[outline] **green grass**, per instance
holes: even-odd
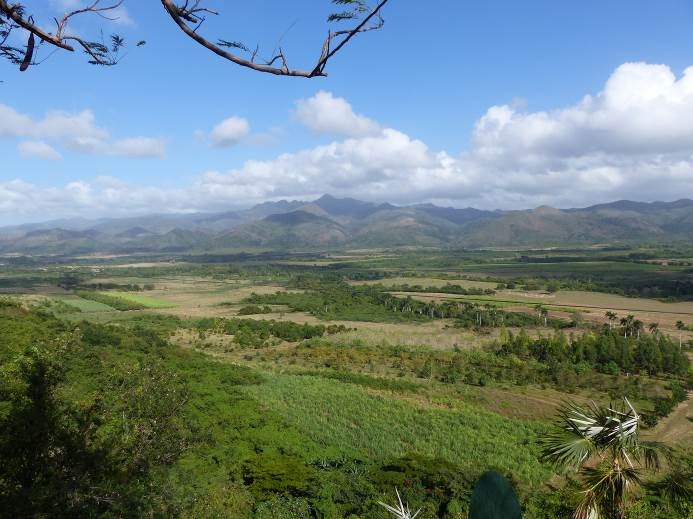
[[[114,308],[103,303],[89,300],[79,297],[67,297],[63,298],[55,298],[59,301],[72,307],[77,309],[81,312],[89,313],[94,312],[107,312],[114,311]]]
[[[162,309],[175,307],[176,305],[168,301],[144,295],[134,292],[100,292],[104,295],[118,297],[126,301],[140,305],[150,309]]]
[[[470,470],[491,467],[511,472],[525,483],[539,484],[550,476],[550,471],[538,462],[536,441],[539,433],[545,429],[543,424],[507,419],[470,404],[455,410],[436,409],[399,399],[370,394],[352,384],[317,377],[284,375],[276,374],[259,386],[249,386],[243,389],[270,409],[284,417],[287,423],[322,445],[339,445],[352,455],[375,459],[385,459],[414,453],[435,458],[444,458]]]

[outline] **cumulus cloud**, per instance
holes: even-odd
[[[77,137],[68,142],[68,147],[73,150],[83,153],[97,155],[121,156],[133,158],[163,158],[165,155],[165,142],[161,139],[142,137],[138,137],[109,141],[105,141],[89,137]]]
[[[693,195],[693,68],[686,69],[678,78],[667,66],[632,62],[616,68],[601,91],[554,111],[529,111],[516,105],[491,106],[474,125],[470,148],[461,153],[432,150],[424,141],[366,119],[371,130],[339,130],[338,121],[313,116],[319,111],[311,110],[297,117],[316,129],[341,133],[344,137],[328,144],[284,154],[269,160],[249,160],[236,169],[208,171],[186,188],[174,189],[84,182],[58,188],[40,188],[17,181],[0,184],[0,214],[27,211],[43,215],[42,207],[64,208],[101,214],[117,214],[160,210],[185,211],[226,209],[280,198],[309,199],[325,193],[400,204],[425,201],[486,208],[525,208],[546,204],[562,207],[584,206],[617,199],[670,200]],[[0,135],[9,126],[34,127],[22,114],[0,112]],[[335,100],[330,93],[321,93],[316,98]],[[343,99],[336,105],[348,107],[347,114],[355,115]],[[310,100],[303,100],[296,107],[307,106]]]
[[[639,63],[627,63],[619,67],[610,77],[601,93],[593,97],[588,95],[579,104],[550,112],[522,113],[506,105],[491,107],[476,125],[474,145],[478,152],[492,156],[507,154],[511,158],[519,153],[559,156],[582,156],[596,152],[637,154],[683,152],[690,152],[693,132],[693,67],[686,69],[679,80],[668,66]]]
[[[18,149],[22,157],[27,158],[40,158],[46,160],[58,160],[62,159],[60,153],[51,146],[41,141],[23,141],[18,144]]]
[[[459,159],[471,168],[494,173],[492,182],[496,194],[494,200],[503,202],[503,191],[507,198],[520,198],[528,203],[583,204],[615,198],[657,198],[668,199],[693,193],[693,67],[686,69],[679,79],[668,66],[642,63],[626,63],[617,68],[607,81],[602,91],[594,96],[585,96],[578,104],[552,111],[524,112],[506,105],[491,107],[475,126],[472,149]],[[481,190],[480,196],[490,195]]]
[[[159,158],[165,155],[165,143],[163,139],[146,137],[130,137],[122,139],[113,139],[107,130],[97,125],[93,112],[89,110],[73,113],[62,111],[50,111],[40,119],[35,119],[4,104],[0,104],[0,138],[27,138],[44,143],[44,151],[48,145],[55,151],[55,149],[44,141],[58,143],[75,151],[92,154],[145,158]]]
[[[326,91],[320,91],[312,97],[297,101],[293,114],[295,119],[315,133],[320,134],[328,134],[347,137],[362,137],[377,134],[382,129],[378,123],[362,115],[357,114],[353,111],[352,107],[344,98],[336,97],[331,93]]]
[[[236,116],[232,116],[220,122],[214,127],[209,136],[212,145],[216,147],[230,147],[236,145],[250,133],[250,125],[246,119]]]
[[[453,182],[458,190],[463,190],[467,180],[463,175],[458,174],[456,161],[444,153],[432,153],[422,141],[415,140],[397,130],[387,129],[376,136],[345,140],[294,153],[284,154],[273,160],[263,161],[248,161],[241,168],[227,172],[212,171],[205,173],[194,188],[211,199],[225,200],[238,198],[258,201],[269,198],[317,195],[328,192],[345,195],[381,199],[399,200],[412,199],[436,193],[445,185],[444,193]]]
[[[432,151],[423,142],[392,129],[364,132],[341,141],[264,161],[250,161],[235,171],[206,173],[203,184],[208,191],[230,197],[238,194],[249,197],[297,197],[303,194],[329,193],[396,202],[429,200],[491,208],[517,208],[547,204],[561,206],[587,205],[620,198],[672,199],[693,193],[693,66],[678,79],[668,66],[628,62],[615,70],[600,93],[584,98],[574,105],[551,111],[534,112],[522,110],[517,104],[492,106],[475,124],[470,149],[458,155]],[[321,117],[336,111],[318,109],[333,104],[334,96],[323,91],[311,99],[299,101],[296,116],[312,129],[332,130],[354,113],[344,99],[335,103],[347,116],[332,120]]]

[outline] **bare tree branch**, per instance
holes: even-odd
[[[256,71],[278,75],[310,78],[324,76],[327,63],[357,34],[380,29],[385,25],[381,13],[388,0],[379,0],[376,6],[369,10],[366,0],[331,0],[336,4],[348,5],[349,10],[329,16],[328,21],[362,20],[353,29],[330,31],[322,46],[321,53],[315,66],[308,70],[293,69],[289,67],[287,56],[282,46],[275,49],[268,60],[259,59],[260,51],[258,46],[252,51],[240,42],[220,39],[215,43],[201,35],[198,31],[208,15],[219,15],[218,11],[203,6],[203,0],[161,0],[164,9],[184,33],[199,44],[221,57],[236,64]],[[58,49],[74,52],[76,48],[81,48],[90,58],[89,63],[101,65],[115,65],[119,60],[117,53],[124,45],[124,41],[118,35],[113,35],[109,45],[101,36],[101,41],[91,41],[67,33],[67,25],[75,17],[91,13],[108,20],[114,20],[106,14],[121,6],[125,0],[113,0],[107,5],[101,5],[101,0],[90,0],[88,5],[66,13],[61,18],[54,18],[56,28],[54,33],[48,32],[35,23],[32,17],[25,14],[25,2],[11,3],[7,0],[0,0],[0,58],[5,58],[20,66],[21,71],[42,61],[37,61],[36,44],[46,43]],[[7,43],[11,30],[22,28],[31,33],[27,45],[18,47]],[[248,54],[247,59],[234,51]]]
[[[60,21],[55,20],[57,25],[56,38],[60,41],[66,25],[71,18],[78,15],[86,13],[94,13],[109,20],[114,20],[118,18],[109,18],[102,13],[113,10],[121,6],[124,0],[120,0],[115,4],[105,7],[97,7],[101,0],[95,0],[90,6],[72,11],[72,12],[67,13],[62,17]]]
[[[363,20],[355,29],[331,32],[323,45],[323,49],[317,64],[310,70],[295,70],[288,67],[286,56],[281,48],[277,54],[264,63],[257,63],[255,59],[258,53],[257,47],[249,59],[245,59],[214,43],[197,33],[197,29],[204,19],[201,13],[219,14],[216,12],[200,7],[201,0],[196,0],[191,6],[188,0],[181,7],[172,0],[161,0],[163,6],[173,20],[185,34],[204,47],[221,57],[241,66],[261,72],[284,76],[303,77],[310,78],[328,75],[324,71],[328,61],[352,39],[356,34],[379,29],[385,24],[381,14],[382,9],[389,0],[382,0]],[[232,42],[224,42],[224,47],[231,48],[244,48],[240,44]],[[330,50],[330,45],[334,39],[341,36],[345,36],[334,49]],[[374,26],[367,25],[375,18],[379,21]],[[278,61],[282,62],[280,68],[273,64]],[[187,23],[196,24],[195,30]]]
[[[72,52],[75,51],[73,47],[63,42],[55,36],[46,32],[42,29],[23,17],[20,10],[18,9],[19,5],[11,5],[5,0],[0,0],[0,12],[4,14],[19,26],[32,33],[44,41],[53,45]]]
[[[384,20],[381,15],[382,10],[389,0],[382,0],[362,22],[355,29],[348,31],[338,31],[329,35],[323,47],[323,54],[321,58],[313,71],[314,75],[321,75],[329,59],[345,46],[356,34],[382,28],[384,24]],[[342,35],[347,35],[333,50],[329,51],[329,46],[333,39]],[[375,16],[380,20],[376,25],[369,27],[366,26]]]
[[[119,0],[112,4],[100,6],[101,0],[94,0],[89,6],[69,12],[62,16],[60,20],[55,19],[56,27],[55,34],[49,33],[34,23],[33,18],[24,16],[22,3],[12,5],[6,0],[0,0],[0,14],[20,27],[28,31],[30,35],[20,66],[20,71],[25,71],[30,65],[35,64],[34,57],[34,36],[51,45],[74,53],[75,47],[66,42],[75,40],[91,58],[91,63],[102,65],[115,65],[118,61],[117,57],[113,55],[123,44],[122,39],[114,37],[113,44],[110,49],[104,42],[91,42],[78,37],[65,34],[67,24],[75,16],[90,13],[96,14],[103,18],[114,20],[103,14],[121,7],[124,0]],[[19,61],[17,57],[19,49],[2,46],[0,54],[14,62]],[[4,31],[3,45],[9,37],[13,27],[10,27]]]

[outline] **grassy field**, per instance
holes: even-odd
[[[143,306],[149,309],[162,309],[175,307],[175,305],[169,301],[134,292],[102,292],[103,294],[115,296],[120,298]]]
[[[112,307],[102,303],[85,299],[80,297],[64,297],[56,298],[57,300],[77,309],[81,312],[87,313],[98,312],[111,312],[115,310]]]
[[[538,484],[549,476],[549,472],[536,461],[536,441],[538,433],[545,428],[534,423],[505,419],[472,405],[454,411],[431,408],[379,395],[372,395],[350,384],[308,376],[275,375],[264,385],[245,388],[247,392],[274,411],[285,417],[287,422],[323,445],[340,445],[352,454],[370,458],[403,456],[413,452],[436,458],[448,459],[468,469],[481,463],[502,471],[513,470],[525,483]],[[525,445],[524,450],[513,449],[517,445]],[[464,437],[464,448],[459,447]]]

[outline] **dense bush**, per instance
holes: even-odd
[[[250,315],[267,314],[273,312],[272,308],[266,305],[261,307],[257,305],[247,305],[240,308],[237,314],[241,316]]]
[[[194,321],[193,326],[199,331],[214,331],[234,336],[235,342],[241,346],[252,347],[261,347],[266,345],[268,339],[274,337],[289,342],[295,342],[316,337],[321,337],[327,333],[334,334],[348,330],[342,325],[319,325],[301,324],[290,321],[260,320],[250,319],[226,319],[207,318]]]
[[[498,354],[512,354],[520,358],[532,358],[549,365],[568,364],[575,366],[585,364],[602,372],[612,374],[645,372],[650,375],[665,374],[683,376],[688,371],[690,363],[687,357],[674,342],[664,335],[651,335],[643,334],[639,337],[625,337],[616,331],[606,329],[568,337],[562,331],[550,336],[533,339],[523,332],[515,335],[510,332],[502,336],[498,346]]]

